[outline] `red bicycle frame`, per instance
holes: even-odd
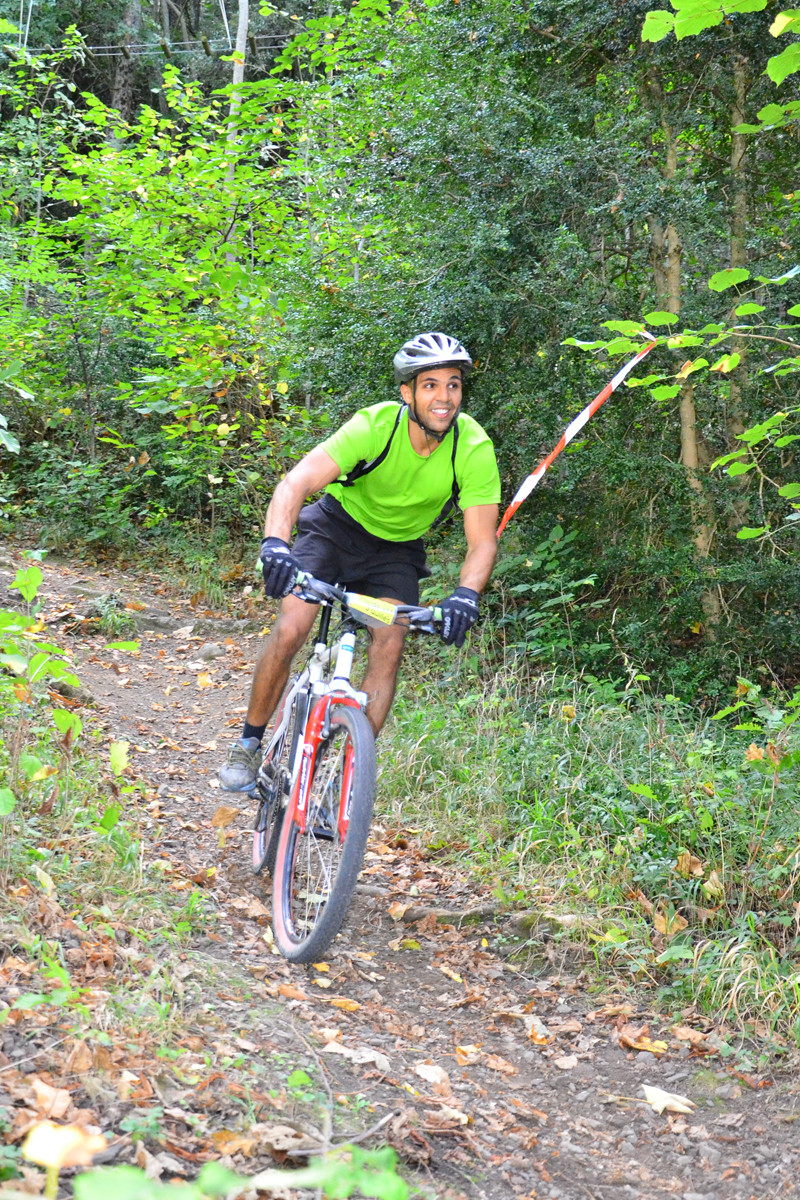
[[[323,740],[323,731],[326,725],[331,704],[360,708],[358,703],[351,695],[333,693],[321,696],[312,709],[305,727],[301,762],[285,818],[296,822],[301,833],[305,833],[311,780],[313,776],[313,767],[320,744]],[[350,797],[353,772],[353,746],[348,742],[344,767],[344,776],[338,820],[339,838],[345,837],[349,820]]]

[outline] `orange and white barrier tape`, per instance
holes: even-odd
[[[520,506],[535,488],[552,463],[600,407],[619,386],[633,369],[650,351],[657,344],[652,334],[645,333],[651,340],[630,360],[619,370],[613,378],[578,416],[571,421],[556,446],[524,481],[505,511],[497,533],[498,540],[506,525]]]

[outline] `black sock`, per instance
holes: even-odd
[[[246,739],[251,738],[256,738],[259,743],[261,743],[266,727],[266,723],[258,726],[252,725],[246,721],[244,727],[242,737]]]

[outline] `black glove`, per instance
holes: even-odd
[[[442,615],[442,626],[440,635],[445,643],[463,646],[468,630],[477,622],[479,615],[479,594],[470,588],[458,587],[452,594],[439,604]]]
[[[286,542],[276,537],[265,537],[262,542],[260,556],[266,595],[275,598],[282,598],[291,592],[296,582],[300,567]]]

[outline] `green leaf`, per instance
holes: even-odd
[[[720,466],[724,466],[730,462],[738,458],[747,452],[745,448],[742,448],[738,450],[717,458],[711,465],[710,470],[713,470]]]
[[[784,110],[782,106],[774,103],[772,103],[763,107],[757,114],[759,120],[765,124],[775,124],[783,122]]]
[[[800,274],[800,265],[795,265],[780,276],[771,278],[760,276],[756,277],[757,281],[766,284],[773,284],[781,286],[799,274]],[[800,41],[796,44],[800,49]]]
[[[735,462],[727,469],[727,474],[731,477],[735,477],[743,475],[755,467],[756,463],[752,462],[748,463]]]
[[[678,40],[698,34],[706,29],[722,23],[723,16],[717,7],[698,6],[697,10],[689,11],[679,11],[675,18],[675,33]]]
[[[20,31],[18,28],[5,18],[0,18],[0,34],[18,35]]]
[[[737,307],[735,311],[737,316],[742,316],[751,315],[765,310],[765,306],[756,303],[748,302]],[[800,315],[800,306],[798,306],[798,315]]]
[[[113,829],[118,823],[122,811],[119,805],[108,806],[104,811],[103,815],[99,823],[99,828],[107,832]]]
[[[4,447],[9,453],[19,454],[20,449],[20,442],[4,428],[0,428],[0,446]]]
[[[109,1200],[109,1196],[113,1196],[114,1200],[154,1200],[159,1193],[163,1196],[166,1188],[155,1181],[148,1180],[143,1171],[136,1167],[124,1165],[116,1167],[83,1172],[74,1180],[73,1187],[76,1200]]]
[[[644,320],[647,325],[657,326],[668,325],[675,323],[679,320],[678,316],[669,312],[661,310],[645,314]]]
[[[16,1010],[29,1010],[40,1005],[49,1003],[50,998],[47,994],[39,993],[25,993],[16,999],[11,1007]]]
[[[121,641],[107,644],[106,649],[113,649],[135,653],[139,651],[140,645],[140,641]]]
[[[129,742],[125,741],[115,741],[111,743],[109,751],[110,762],[113,773],[117,776],[120,777],[128,765]]]
[[[53,720],[59,732],[64,736],[69,730],[73,730],[73,735],[76,739],[80,734],[82,730],[82,723],[79,717],[75,714],[64,709],[53,709]]]
[[[717,362],[710,367],[710,371],[728,374],[738,366],[741,357],[739,353],[734,352],[722,356]]]
[[[27,780],[31,780],[34,775],[43,768],[43,762],[37,757],[28,753],[24,753],[20,756],[19,763],[20,767]]]
[[[635,335],[641,332],[643,328],[642,323],[628,320],[610,320],[602,322],[603,327],[607,328],[613,332],[629,335]]]
[[[800,303],[787,309],[787,314],[793,316],[800,317]]]
[[[648,785],[642,784],[626,784],[629,790],[633,793],[655,801],[657,798],[654,792]]]
[[[653,388],[651,392],[653,398],[659,401],[673,398],[679,394],[681,390],[681,384],[674,384],[672,385],[665,385],[657,388]]]
[[[217,1197],[239,1190],[245,1181],[239,1176],[218,1162],[209,1162],[204,1165],[199,1173],[197,1182],[203,1196]]]
[[[740,701],[730,706],[728,706],[719,711],[712,716],[712,720],[719,720],[732,713],[744,706],[744,701]]]
[[[800,70],[800,42],[795,42],[786,47],[781,53],[769,59],[767,63],[766,72],[775,84],[780,84],[790,75]]]
[[[800,483],[793,482],[783,486],[778,490],[778,494],[783,497],[789,499],[793,499],[800,496]]]
[[[722,6],[725,12],[730,14],[737,13],[746,13],[762,11],[767,7],[769,0],[723,0]]]
[[[737,532],[736,537],[740,540],[747,540],[759,537],[769,531],[769,526],[753,527],[747,527],[745,526]]]
[[[685,944],[669,945],[654,961],[658,964],[664,964],[672,961],[681,960],[688,960],[694,958],[694,951],[691,946]]]
[[[582,350],[587,351],[602,348],[607,344],[603,341],[595,341],[591,342],[583,341],[571,337],[564,340],[562,344],[574,346]]]
[[[656,42],[661,40],[673,30],[675,17],[670,13],[662,10],[650,11],[646,14],[641,34],[641,41],[646,42]]]
[[[0,817],[4,817],[10,814],[13,810],[16,803],[16,799],[12,791],[8,788],[0,788]]]
[[[680,348],[701,345],[703,344],[703,339],[692,334],[686,333],[672,335],[668,339],[667,344],[669,348]]]
[[[720,292],[730,287],[745,281],[750,277],[749,271],[744,268],[737,267],[735,268],[728,268],[716,273],[709,279],[708,284],[709,288],[714,291]]]
[[[800,29],[800,12],[796,11],[789,10],[778,13],[770,27],[770,32],[773,37],[778,37],[785,32],[790,31],[794,31]]]
[[[38,566],[33,565],[26,568],[18,570],[14,579],[10,586],[15,590],[19,591],[21,595],[28,603],[32,602],[43,579],[42,573]]]

